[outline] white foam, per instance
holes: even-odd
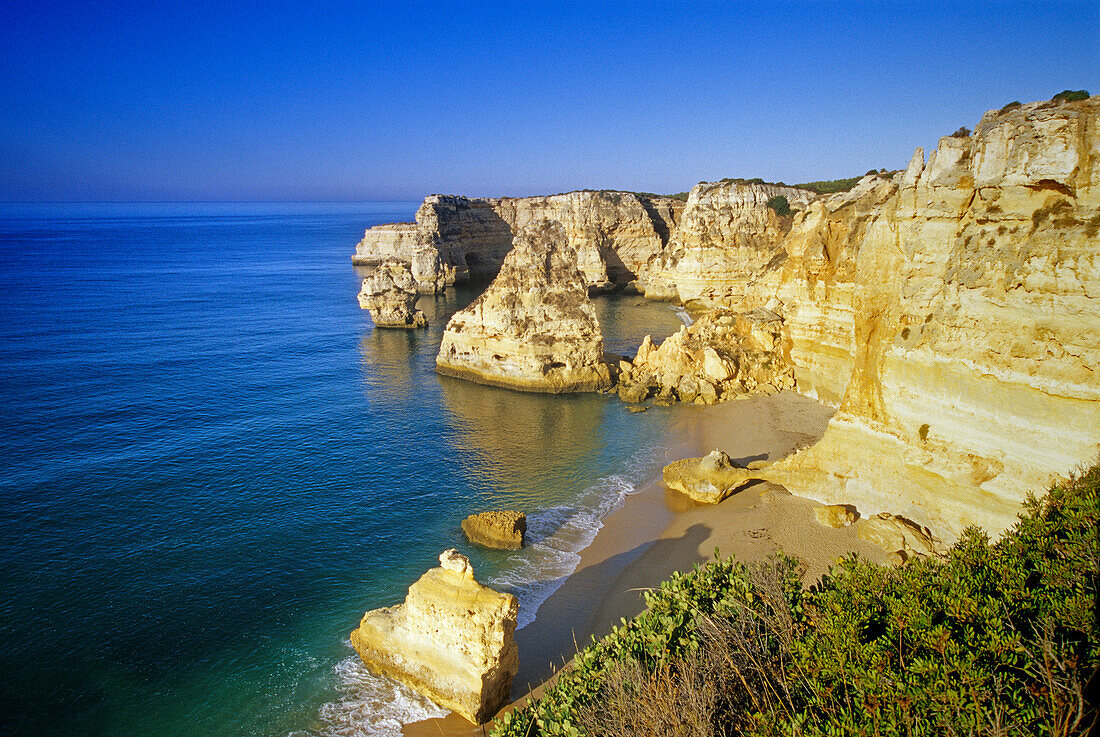
[[[396,681],[372,674],[366,669],[358,655],[353,654],[340,661],[335,668],[339,698],[320,707],[318,728],[309,732],[324,737],[401,737],[403,724],[446,716],[449,712]]]
[[[683,306],[676,305],[673,309],[681,319],[684,324],[689,327],[694,323],[694,319]]]
[[[580,561],[579,553],[593,542],[606,516],[620,507],[627,496],[635,492],[638,485],[653,475],[664,459],[665,446],[655,445],[631,455],[625,463],[628,471],[599,478],[580,493],[574,505],[554,507],[528,515],[527,546],[515,564],[488,581],[493,587],[515,594],[520,602],[517,626],[521,628],[534,621],[539,608],[575,570]],[[321,737],[400,737],[403,724],[445,716],[449,712],[395,681],[371,674],[354,652],[335,667],[339,698],[320,707],[318,728],[307,733]]]

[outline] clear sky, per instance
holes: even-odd
[[[938,138],[1011,101],[1045,99],[1066,87],[1100,93],[1100,2],[862,3],[840,2],[712,3],[705,2],[355,3],[206,2],[2,0],[0,19],[0,200],[330,200],[417,199],[436,192],[484,196],[542,194],[581,188],[612,188],[669,193],[688,189],[698,181],[741,176],[795,182],[860,175],[870,168],[903,168],[917,145],[932,149]]]

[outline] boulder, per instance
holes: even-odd
[[[468,559],[452,549],[440,555],[440,567],[431,569],[411,586],[403,604],[367,612],[351,635],[352,644],[370,670],[401,682],[476,724],[485,723],[505,702],[518,667],[518,651],[514,641],[518,604],[514,596],[496,591],[477,582]]]
[[[578,264],[576,252],[568,245],[564,228],[557,221],[539,220],[519,232],[498,276],[480,297],[452,317],[445,330],[436,363],[438,373],[520,390],[553,393],[607,390],[612,384],[611,368],[605,363],[601,330]]]
[[[706,503],[718,503],[739,490],[751,481],[762,478],[759,473],[735,467],[728,455],[719,450],[715,450],[703,458],[688,458],[668,464],[663,470],[663,481],[669,488],[685,494],[696,501]]]
[[[942,546],[929,529],[903,517],[882,512],[857,524],[857,537],[879,546],[888,551],[901,551],[906,558],[915,555],[927,558],[940,552]]]
[[[523,547],[526,528],[526,514],[514,511],[490,511],[472,515],[462,521],[461,528],[471,542],[487,547],[499,549],[517,549]]]
[[[377,327],[400,328],[418,328],[427,326],[427,320],[423,313],[415,307],[418,297],[418,285],[407,265],[399,261],[386,261],[378,266],[363,282],[358,298],[361,308],[369,310],[373,321]]]
[[[854,506],[841,504],[819,506],[815,508],[814,513],[816,519],[820,525],[835,528],[839,528],[848,527],[859,518],[858,512]]]

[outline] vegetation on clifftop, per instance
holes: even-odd
[[[578,654],[574,665],[541,698],[499,719],[492,733],[497,737],[529,735],[892,735],[1085,735],[1096,718],[1097,704],[1088,700],[1100,672],[1100,636],[1096,619],[1100,512],[1100,465],[1082,476],[1054,487],[1040,498],[1029,496],[1018,524],[996,542],[974,527],[941,559],[912,560],[901,568],[884,568],[851,557],[808,591],[803,590],[792,558],[778,558],[765,565],[746,566],[731,559],[717,559],[686,574],[677,574],[646,596],[647,610]]]

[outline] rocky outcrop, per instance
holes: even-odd
[[[397,328],[418,328],[427,326],[427,320],[422,311],[414,307],[419,297],[417,284],[408,266],[398,261],[388,261],[379,265],[363,282],[358,298],[360,307],[370,311],[372,319],[377,327]]]
[[[834,505],[824,505],[814,508],[815,518],[820,525],[835,528],[840,528],[847,527],[854,523],[860,517],[854,506],[839,504]]]
[[[861,539],[871,542],[887,551],[898,553],[904,561],[912,557],[930,557],[945,552],[945,547],[933,534],[931,530],[903,517],[887,513],[881,513],[871,518],[857,522],[857,536]]]
[[[791,216],[781,216],[767,203],[773,198],[784,197],[792,208],[802,209],[815,197],[812,192],[796,188],[737,180],[726,180],[716,183],[701,183],[691,190],[679,224],[671,234],[668,244],[653,260],[643,279],[644,294],[650,299],[678,299],[684,303],[710,307],[721,306],[741,311],[765,305],[754,298],[760,293],[758,284],[777,272],[785,257],[781,242],[793,223]]]
[[[727,454],[719,450],[715,450],[701,458],[688,458],[668,464],[663,471],[663,481],[668,488],[678,491],[701,503],[719,503],[745,486],[754,479],[754,473],[745,469],[735,466]]]
[[[518,667],[518,650],[513,640],[519,603],[513,595],[497,592],[477,582],[468,559],[451,549],[440,555],[440,567],[429,570],[411,586],[403,604],[366,612],[357,630],[351,632],[351,642],[369,669],[398,680],[476,724],[485,723],[505,702]]]
[[[526,530],[526,515],[520,512],[505,510],[501,511],[492,511],[471,515],[462,521],[461,527],[467,538],[472,542],[486,547],[498,549],[517,549],[523,547]]]
[[[707,404],[747,393],[782,390],[794,386],[793,370],[787,358],[780,317],[766,310],[759,309],[743,313],[717,309],[704,314],[689,327],[685,327],[656,347],[649,336],[644,339],[633,361],[620,363],[619,392],[624,401],[636,402],[653,395],[665,401],[674,400]]]
[[[579,269],[575,252],[568,244],[564,227],[559,223],[542,219],[521,230],[496,279],[478,299],[452,317],[445,330],[436,363],[439,373],[521,390],[554,393],[608,389],[613,381],[604,357],[601,331]]]
[[[563,224],[568,244],[575,250],[586,285],[594,291],[628,283],[638,278],[664,246],[676,224],[684,203],[670,198],[616,191],[580,191],[543,197],[483,199],[438,195],[427,197],[416,214],[416,223],[377,226],[366,231],[353,256],[353,263],[372,264],[391,257],[411,264],[418,282],[424,284],[421,272],[434,289],[474,278],[495,276],[512,247],[515,234],[530,224],[547,218]],[[434,254],[439,263],[418,273],[415,258],[430,263],[429,254]]]
[[[799,389],[841,406],[821,442],[782,463],[793,489],[825,501],[856,503],[861,509],[890,508],[954,537],[971,523],[997,532],[1012,524],[1024,494],[1096,457],[1100,433],[1100,255],[1100,99],[1066,103],[1034,103],[986,113],[971,135],[944,137],[927,161],[919,148],[904,173],[867,177],[850,193],[821,198],[797,216],[785,244],[789,255],[776,293]]]

